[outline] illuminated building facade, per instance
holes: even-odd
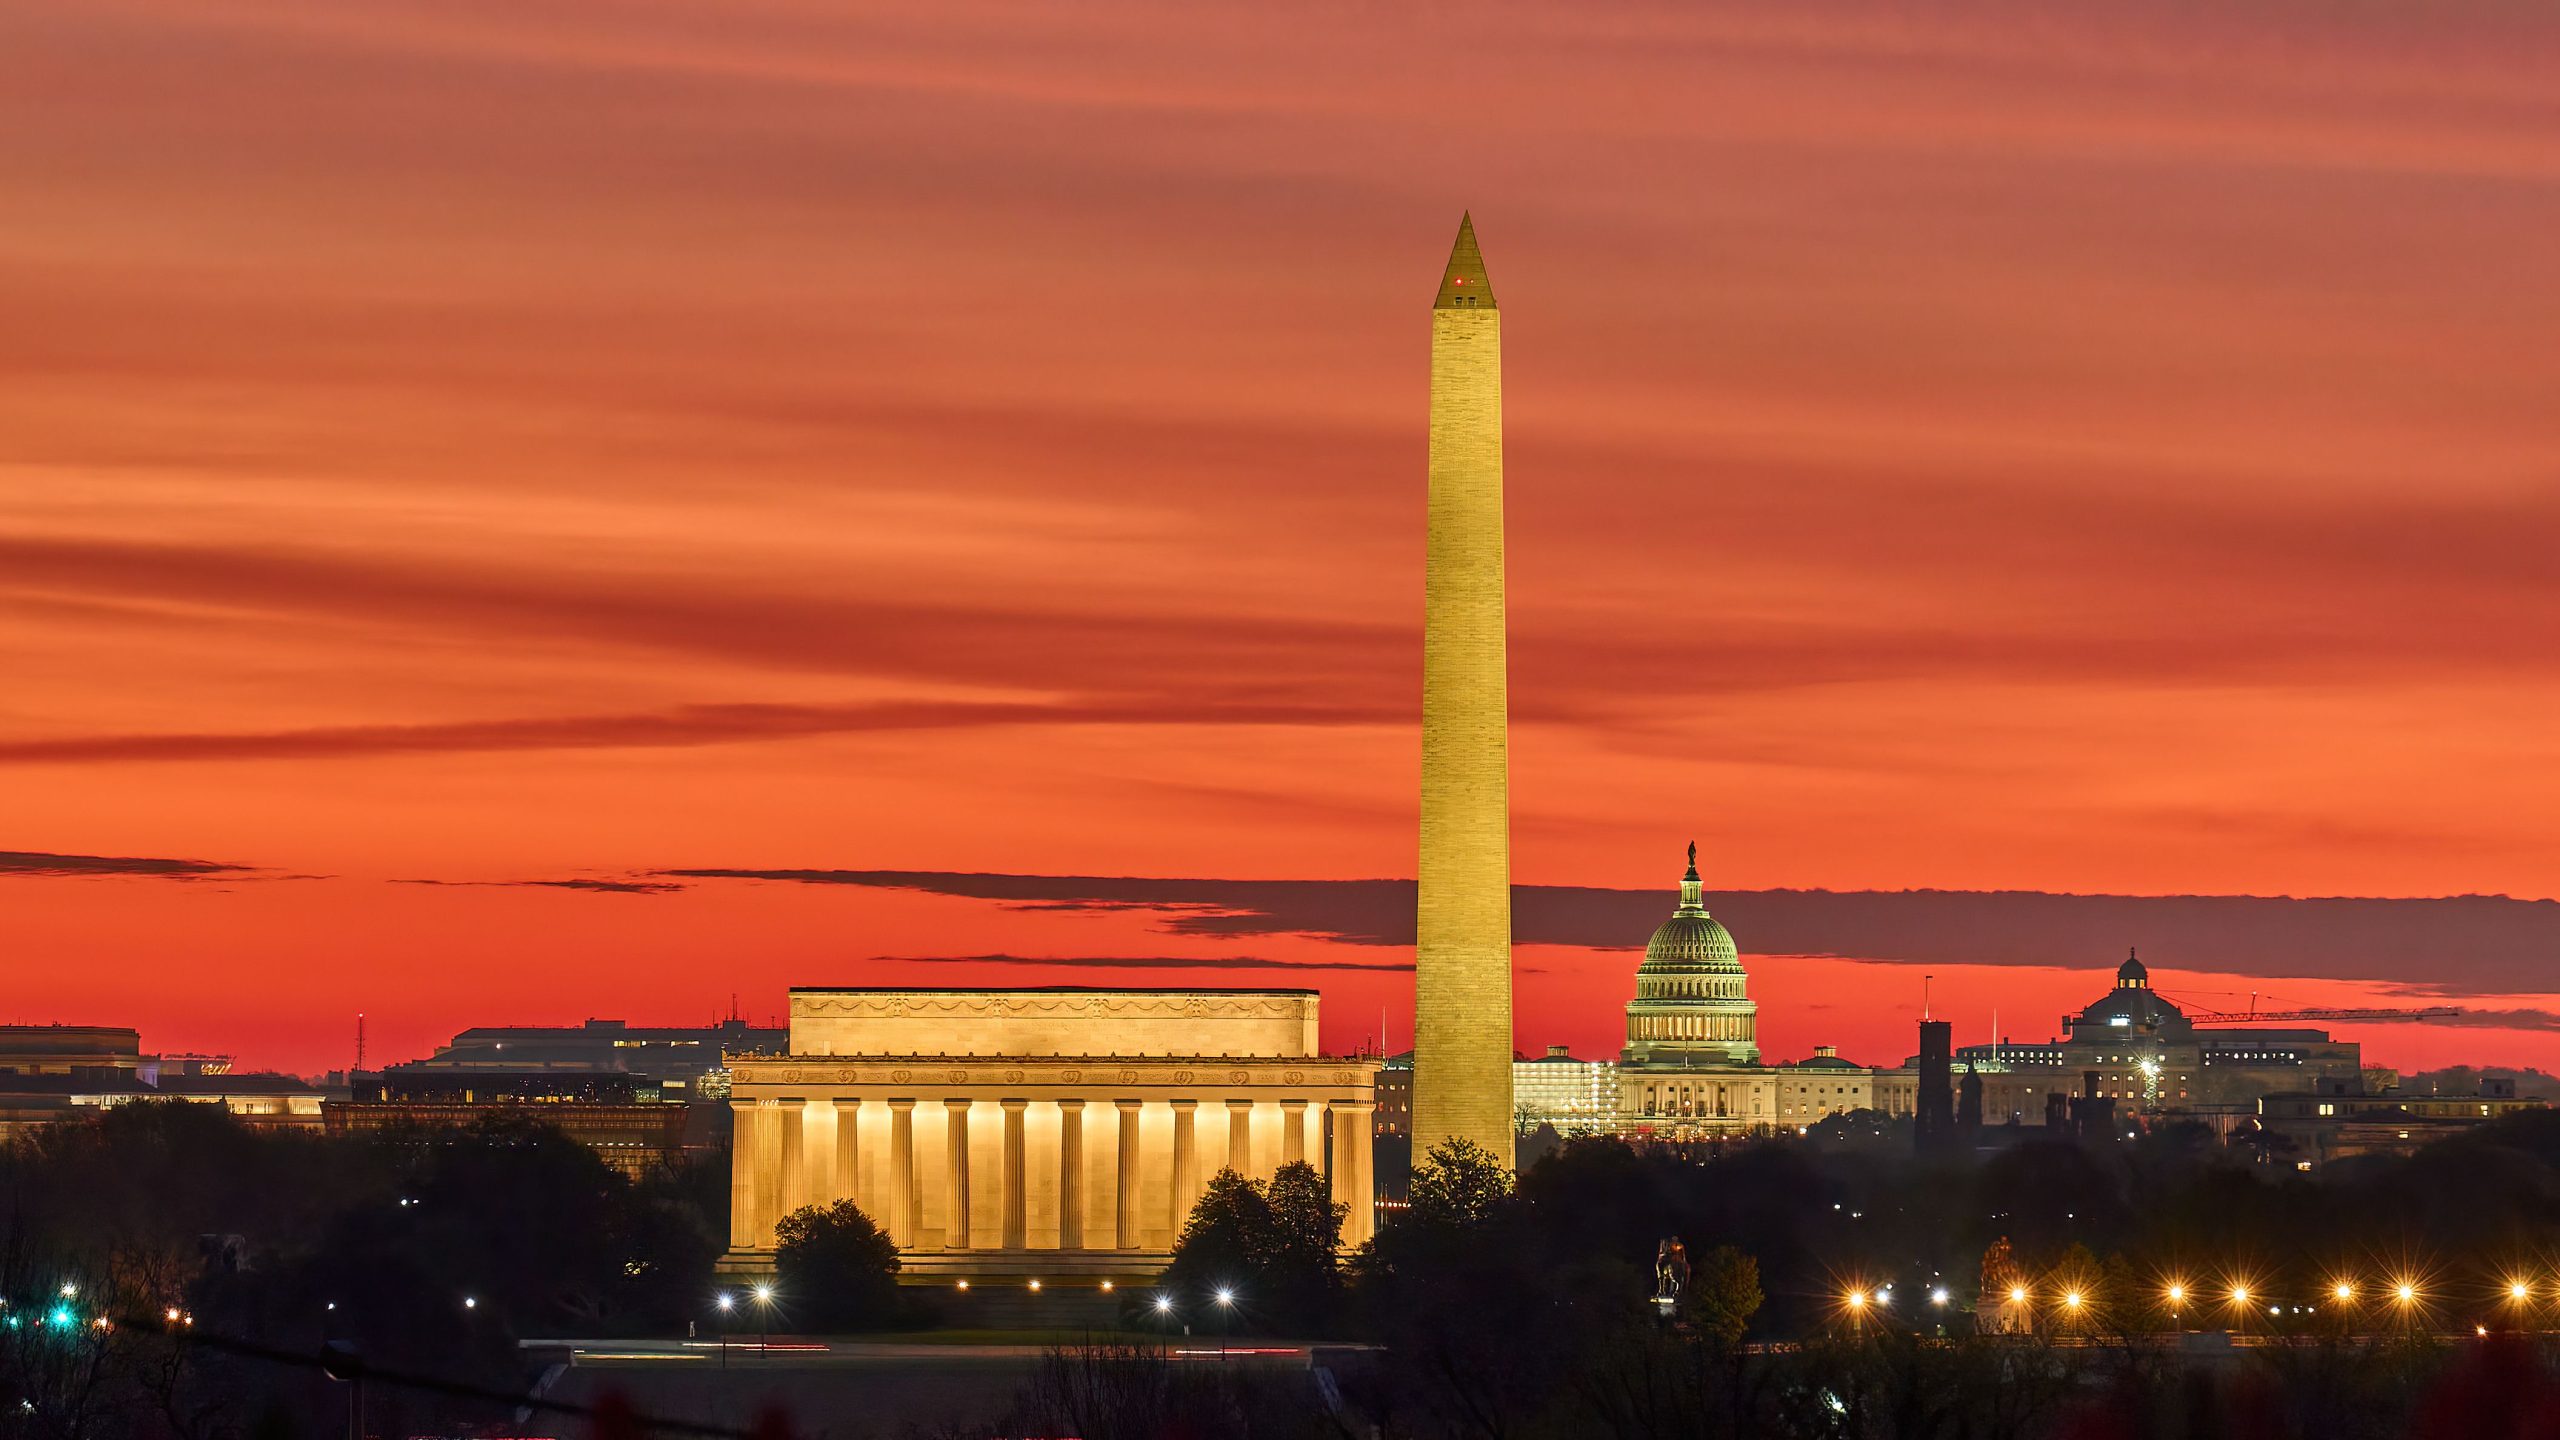
[[[47,1024],[0,1026],[0,1076],[97,1076],[113,1072],[131,1075],[143,1066],[139,1032],[128,1027]]]
[[[1304,1161],[1329,1174],[1335,1198],[1346,1206],[1345,1243],[1365,1241],[1374,1223],[1371,1151],[1376,1059],[1323,1056],[1317,1044],[1318,995],[1301,991],[1049,989],[794,989],[787,1052],[730,1055],[734,1133],[728,1273],[770,1269],[777,1221],[796,1208],[851,1198],[890,1234],[909,1283],[969,1280],[1143,1277],[1161,1270],[1205,1180],[1226,1168],[1265,1181],[1284,1163]]]
[[[1564,1135],[1605,1132],[1615,1129],[1620,1100],[1618,1065],[1610,1061],[1585,1061],[1571,1055],[1567,1045],[1550,1045],[1543,1056],[1513,1062],[1513,1088],[1517,1127],[1523,1134],[1545,1125]]]
[[[2057,1096],[2082,1096],[2095,1076],[2095,1097],[2116,1101],[2120,1113],[2253,1108],[2266,1096],[2340,1086],[2360,1093],[2366,1086],[2359,1045],[2307,1028],[2201,1028],[2190,1021],[2176,1003],[2152,988],[2147,965],[2128,955],[2108,992],[2074,1015],[2064,1017],[2061,1039],[2022,1045],[2005,1041],[1959,1048],[1956,1059],[1981,1077],[1986,1123],[2044,1124]]]

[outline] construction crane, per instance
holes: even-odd
[[[2277,1022],[2320,1021],[2355,1022],[2396,1022],[2451,1018],[2465,1013],[2460,1007],[2437,1006],[2418,1008],[2320,1008],[2281,1010],[2206,1011],[2188,1013],[2185,1018],[2194,1026],[2241,1026]]]
[[[2262,1010],[2258,1007],[2262,992],[2249,991],[2247,1008],[2239,1010],[2220,1010],[2189,1008],[2189,1003],[2162,990],[2161,995],[2178,1006],[2188,1023],[2195,1026],[2244,1026],[2275,1022],[2327,1021],[2342,1022],[2410,1022],[2450,1018],[2464,1014],[2460,1007],[2383,1008],[2308,1007]],[[2207,991],[2199,993],[2228,995],[2240,993]]]
[[[2187,1002],[2165,991],[2154,991],[2175,1006],[2191,1027],[2240,1027],[2285,1022],[2350,1022],[2379,1023],[2418,1022],[2456,1017],[2464,1013],[2460,1007],[2381,1008],[2315,1007],[2261,1010],[2258,1006],[2260,992],[2249,992],[2247,1009],[2231,1010],[2190,1009]],[[2066,1036],[2084,1028],[2079,1015],[2064,1015],[2061,1023]],[[2156,1030],[2156,1019],[2138,1019],[2131,1028],[2148,1035]]]

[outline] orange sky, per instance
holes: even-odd
[[[878,956],[1398,958],[1314,937],[1171,937],[1146,913],[1032,911],[905,891],[715,881],[657,894],[397,883],[624,877],[662,868],[882,868],[1064,875],[1350,878],[1412,874],[1425,312],[1459,209],[1472,207],[1507,318],[1517,875],[1524,883],[1665,889],[1694,835],[1712,886],[2298,895],[2560,895],[2560,247],[2560,20],[2544,4],[2047,6],[1276,7],[943,3],[894,19],[803,0],[617,4],[100,3],[20,9],[0,34],[0,850],[233,863],[229,879],[0,874],[1,1019],[140,1023],[149,1043],[304,1069],[344,1063],[355,1010],[394,1058],[474,1022],[773,1011],[789,983],[1211,980],[1215,973],[883,962]],[[1755,970],[1772,1050],[1906,1054],[1916,974],[1769,959]],[[1630,955],[1524,947],[1522,1043],[1609,1044]],[[1962,1025],[2041,1035],[2117,958],[2114,944],[2037,967],[1935,968]],[[2363,1035],[2380,1061],[2560,1061],[2560,1032],[2388,1028]],[[1398,972],[1227,975],[1325,986],[1337,1044],[1405,1002]],[[2418,947],[2405,980],[2487,1007],[2539,1008],[2553,992]],[[2186,984],[2327,1002],[2390,988],[2325,981],[2308,951]]]

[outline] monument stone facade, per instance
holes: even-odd
[[[1025,989],[793,989],[787,1053],[730,1056],[734,1119],[729,1274],[771,1269],[777,1221],[798,1207],[851,1198],[897,1243],[908,1282],[1019,1278],[1053,1283],[1149,1276],[1161,1270],[1205,1179],[1225,1168],[1266,1180],[1283,1164],[1302,1160],[1325,1172],[1346,1212],[1344,1244],[1365,1241],[1374,1225],[1371,1150],[1376,1060],[1323,1056],[1317,1043],[1318,995],[1304,990],[1115,990],[1064,987]]]
[[[1412,1131],[1417,1156],[1451,1137],[1473,1141],[1507,1165],[1513,1161],[1513,1057],[1500,317],[1469,216],[1463,219],[1431,316],[1426,579]]]

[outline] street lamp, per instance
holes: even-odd
[[[719,1314],[720,1345],[723,1370],[727,1368],[728,1353],[730,1348],[730,1327],[729,1318],[734,1310],[735,1298],[731,1292],[725,1290],[715,1293],[715,1307]]]
[[[2404,1324],[2410,1335],[2415,1336],[2419,1313],[2420,1291],[2414,1280],[2402,1277],[2393,1283],[2392,1296],[2401,1312]]]
[[[761,1322],[760,1341],[760,1353],[768,1353],[774,1289],[770,1283],[760,1283],[754,1287],[754,1297],[758,1304]]]

